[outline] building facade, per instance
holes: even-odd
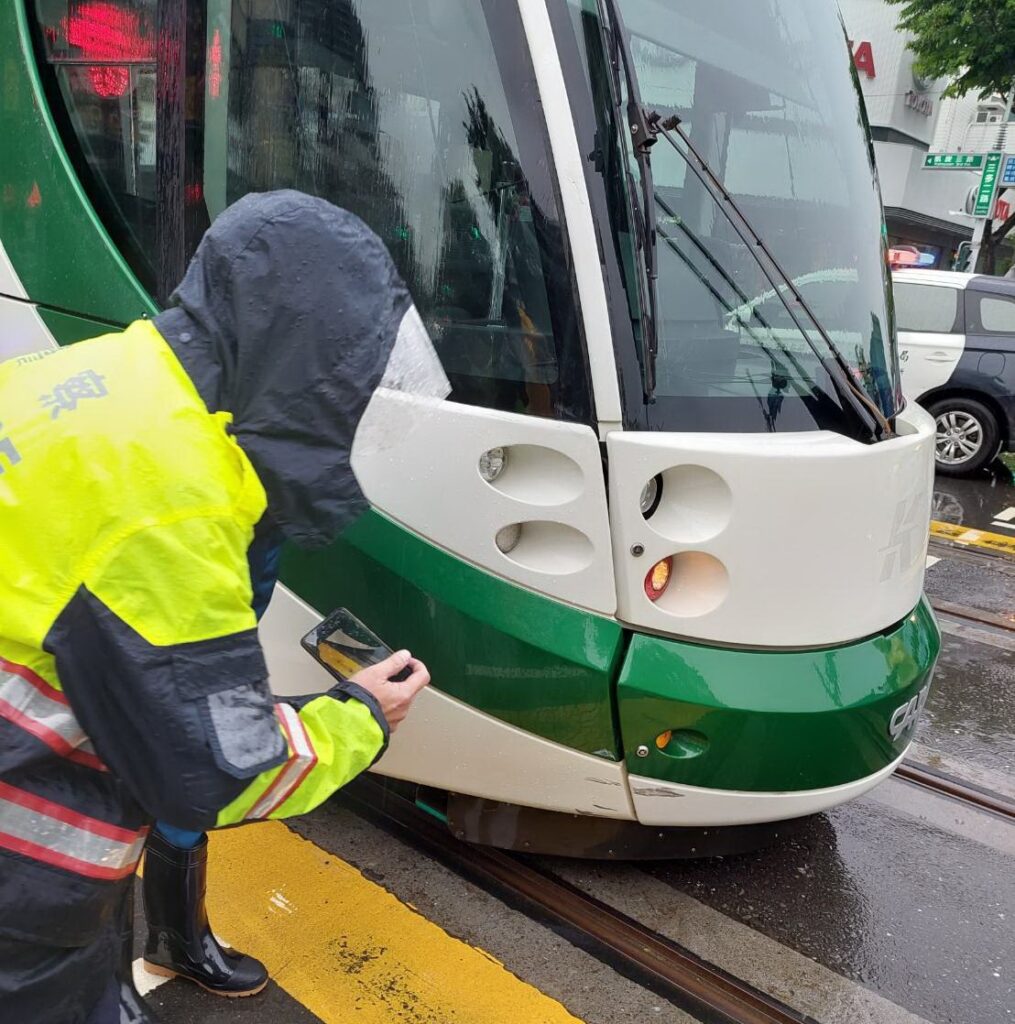
[[[980,104],[974,94],[955,99],[942,99],[946,81],[927,81],[914,74],[912,52],[906,47],[911,35],[898,30],[899,7],[880,0],[838,0],[847,27],[872,129],[890,244],[900,247],[913,247],[922,253],[921,266],[949,269],[958,244],[972,237],[975,220],[965,213],[967,199],[979,182],[978,171],[924,169],[924,159],[929,151],[977,152],[983,132],[977,122]]]

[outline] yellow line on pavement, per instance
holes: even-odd
[[[1015,538],[969,527],[936,521],[931,521],[930,534],[932,538],[948,541],[958,544],[979,547],[998,553],[1015,556]]]
[[[513,975],[491,955],[452,936],[343,861],[290,831],[281,822],[268,822],[212,833],[208,900],[210,917],[217,936],[264,961],[276,983],[327,1024],[574,1024],[582,1024],[559,1003]]]

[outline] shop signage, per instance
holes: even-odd
[[[905,95],[904,101],[906,107],[926,117],[932,116],[934,107],[932,100],[928,97],[910,89]]]
[[[873,55],[872,44],[868,41],[861,41],[853,51],[853,57],[855,65],[859,71],[863,72],[870,80],[876,78],[876,70]],[[852,48],[854,44],[850,40],[850,47]]]

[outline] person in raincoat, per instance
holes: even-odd
[[[36,1024],[115,1024],[155,1020],[129,982],[132,876],[148,842],[144,896],[150,931],[144,957],[151,965],[228,995],[257,991],[267,980],[262,964],[216,943],[203,910],[207,829],[306,813],[372,764],[430,676],[406,650],[315,697],[274,699],[255,625],[269,595],[279,540],[313,548],[330,543],[367,505],[350,463],[357,426],[377,386],[447,395],[448,385],[409,296],[381,241],[356,217],[320,199],[286,191],[247,196],[225,211],[208,231],[166,311],[122,331],[0,365],[0,1020]]]

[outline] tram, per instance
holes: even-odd
[[[842,24],[830,0],[121,0],[9,0],[0,7],[0,358],[112,331],[165,303],[207,225],[243,193],[287,187],[318,194],[360,215],[385,241],[408,284],[453,388],[446,401],[378,391],[357,437],[353,464],[372,508],[327,551],[285,551],[281,584],[261,628],[274,688],[284,694],[326,686],[299,641],[332,608],[347,608],[381,637],[426,659],[435,680],[373,771],[408,788],[465,839],[519,848],[604,856],[672,853],[680,836],[719,835],[810,815],[858,796],[887,777],[905,754],[928,692],[940,636],[922,591],[932,490],[934,421],[901,393],[882,210],[868,126]]]

